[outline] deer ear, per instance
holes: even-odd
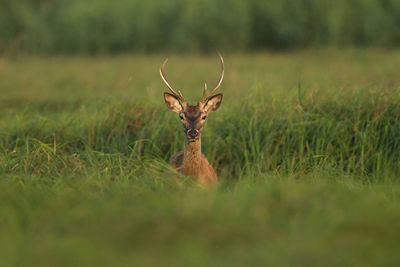
[[[207,114],[218,109],[222,101],[223,94],[218,94],[213,96],[207,101],[207,102],[204,107],[204,109]]]
[[[180,113],[183,109],[183,108],[180,102],[176,97],[169,93],[165,92],[164,93],[164,99],[166,104],[169,109],[177,113]]]

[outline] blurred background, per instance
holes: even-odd
[[[149,53],[163,51],[213,52],[217,49],[226,51],[279,50],[320,46],[395,47],[400,45],[400,1],[396,0],[299,0],[295,1],[283,0],[247,0],[201,0],[197,1],[181,0],[154,0],[150,1],[134,0],[119,0],[115,1],[103,0],[1,0],[0,13],[0,52],[5,53],[79,54],[118,53],[129,51],[145,52]]]

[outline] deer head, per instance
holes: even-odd
[[[200,139],[203,126],[208,114],[218,109],[221,103],[223,95],[221,94],[214,94],[221,84],[224,77],[224,62],[222,56],[218,53],[221,63],[221,77],[216,86],[208,95],[206,95],[207,87],[205,83],[202,99],[197,104],[192,106],[186,101],[181,92],[177,93],[172,87],[165,77],[164,70],[165,66],[168,61],[168,58],[165,60],[160,69],[160,73],[161,77],[171,92],[172,93],[164,92],[164,99],[168,108],[173,111],[179,114],[180,119],[183,125],[187,140],[190,142],[194,142]]]

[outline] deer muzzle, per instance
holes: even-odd
[[[195,129],[190,129],[187,131],[187,135],[188,139],[196,139],[199,135],[199,131]]]

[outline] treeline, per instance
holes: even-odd
[[[209,51],[217,48],[226,50],[283,49],[312,46],[368,46],[391,47],[400,45],[400,0],[392,0],[229,0],[114,0],[0,0],[0,52],[26,51],[36,53],[113,53],[125,51],[155,52],[162,50],[189,51]]]

